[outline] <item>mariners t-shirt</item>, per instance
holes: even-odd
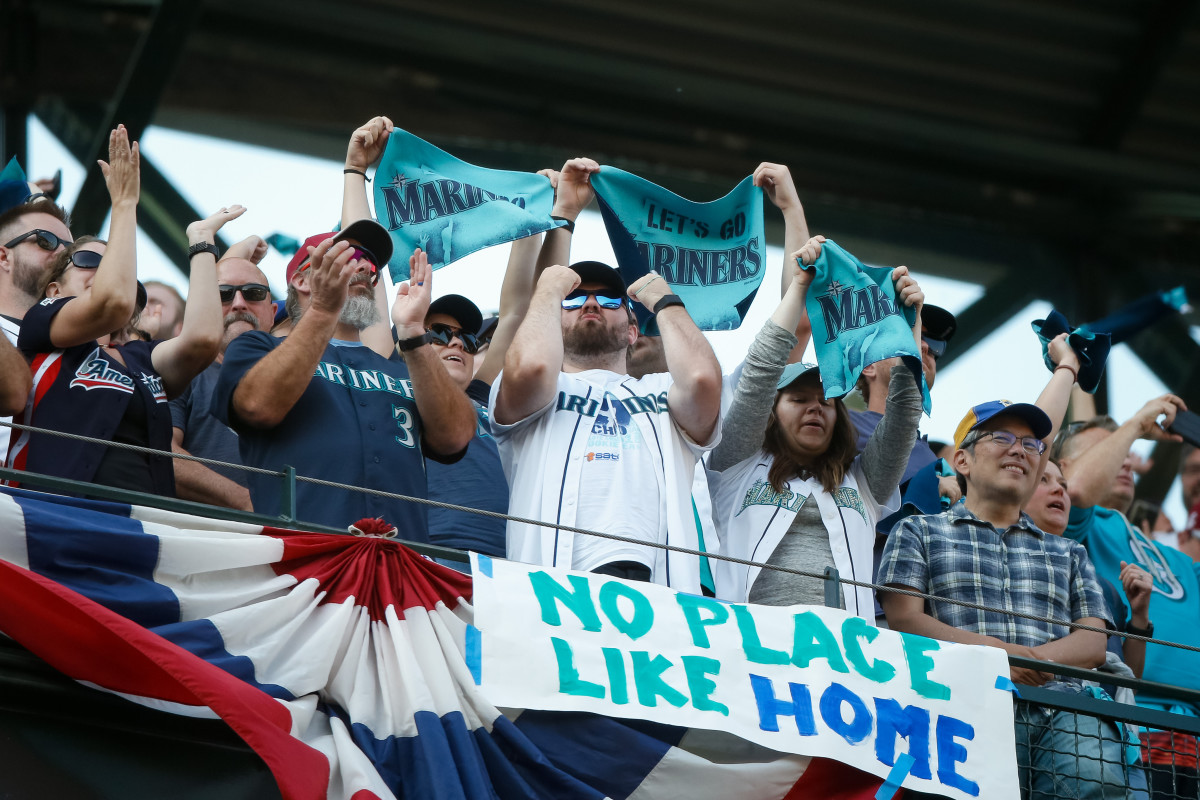
[[[647,492],[647,487],[657,487],[658,479],[646,450],[648,445],[628,410],[613,393],[605,391],[591,423],[579,484],[579,527],[593,529],[602,526],[604,532],[651,542],[658,541],[662,522],[656,493]],[[634,561],[652,569],[655,556],[651,548],[588,535],[577,535],[571,567],[584,572],[616,561]],[[603,380],[604,371],[587,371],[577,374],[581,378]],[[654,498],[653,504],[641,500],[647,493]]]
[[[1200,618],[1200,581],[1197,576],[1198,564],[1180,551],[1159,545],[1129,524],[1123,515],[1111,509],[1097,506],[1089,508],[1072,507],[1065,535],[1083,544],[1088,551],[1098,575],[1112,582],[1124,594],[1119,578],[1121,561],[1138,564],[1154,578],[1148,615],[1155,627],[1155,638],[1192,645],[1200,645],[1197,623]],[[1200,653],[1148,643],[1143,679],[1200,690]],[[1179,703],[1176,699],[1155,696],[1151,690],[1138,692],[1138,701],[1160,704]]]
[[[509,501],[509,489],[495,441],[492,437],[488,420],[487,400],[490,386],[482,381],[472,381],[466,392],[476,405],[478,418],[476,435],[463,458],[452,464],[444,464],[428,458],[425,463],[428,477],[428,490],[430,499],[507,514]],[[429,537],[431,543],[501,557],[506,555],[506,520],[452,509],[429,507]]]
[[[426,497],[426,477],[422,447],[422,429],[407,368],[397,354],[388,360],[364,346],[327,346],[304,393],[280,423],[271,429],[255,428],[233,417],[230,407],[233,391],[248,371],[284,341],[261,331],[250,331],[236,338],[227,349],[212,401],[212,415],[237,431],[243,464],[278,471],[285,465],[293,466],[299,475],[422,498]],[[426,507],[422,504],[301,482],[297,483],[297,515],[300,520],[344,529],[360,519],[379,517],[398,528],[400,539],[428,542]],[[280,514],[282,478],[251,473],[248,486],[255,512],[271,515]]]

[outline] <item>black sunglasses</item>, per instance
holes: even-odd
[[[939,359],[945,352],[947,348],[947,342],[943,340],[933,338],[928,336],[922,335],[922,340],[929,348],[931,354],[935,360]]]
[[[430,324],[428,331],[433,341],[442,345],[449,345],[453,337],[458,337],[462,343],[463,349],[467,354],[474,354],[478,352],[479,346],[478,338],[474,335],[441,323]]]
[[[11,248],[20,243],[28,239],[36,237],[36,243],[40,248],[49,252],[55,252],[60,246],[67,247],[73,244],[73,241],[63,239],[51,232],[41,229],[34,229],[11,240],[4,245],[5,248]]]
[[[236,294],[240,292],[246,302],[260,302],[270,298],[270,293],[267,286],[255,283],[237,285],[222,285],[218,286],[221,303],[226,305],[234,300]]]
[[[80,250],[70,255],[69,260],[70,264],[81,269],[95,269],[100,265],[103,255],[97,252],[86,250]]]

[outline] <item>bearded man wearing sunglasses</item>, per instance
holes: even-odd
[[[568,267],[552,266],[544,271],[490,396],[491,425],[512,488],[509,513],[628,537],[646,543],[642,545],[512,522],[508,526],[508,557],[518,560],[656,582],[693,594],[701,591],[698,559],[651,545],[698,546],[691,502],[691,486],[697,458],[719,441],[721,369],[712,349],[666,281],[653,271],[627,288],[616,269],[587,260]],[[634,379],[627,373],[627,354],[639,334],[630,301],[639,302],[656,314],[670,372]]]
[[[217,263],[217,278],[223,318],[223,334],[219,352],[214,363],[192,381],[184,393],[170,402],[173,432],[172,451],[235,464],[241,464],[237,434],[211,414],[211,398],[220,374],[226,349],[235,338],[249,331],[271,331],[277,305],[272,299],[266,276],[257,265],[267,252],[267,245],[259,236],[252,236],[231,247]],[[252,509],[246,471],[230,467],[210,467],[197,462],[178,459],[175,463],[176,492],[179,498],[248,511]]]
[[[432,270],[420,248],[409,258],[410,281],[400,286],[392,314],[404,356],[383,357],[363,343],[361,333],[380,319],[374,291],[381,269],[392,256],[392,242],[386,230],[374,220],[360,219],[339,232],[310,237],[289,263],[287,309],[294,326],[286,339],[277,339],[260,330],[242,334],[228,347],[213,398],[212,414],[239,433],[239,449],[244,464],[274,470],[290,464],[303,476],[423,498],[427,493],[424,456],[454,461],[462,456],[476,431],[476,410],[429,346],[424,324],[432,287]],[[305,521],[343,529],[364,518],[381,518],[398,529],[400,539],[428,542],[426,506],[417,503],[300,482],[296,499],[297,517]],[[275,514],[281,510],[281,482],[274,476],[250,474],[249,489],[255,512]]]

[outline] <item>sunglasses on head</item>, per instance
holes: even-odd
[[[947,341],[936,339],[922,334],[922,340],[929,348],[931,354],[935,360],[939,358],[945,353],[947,346]]]
[[[259,302],[270,299],[269,287],[256,283],[237,285],[222,285],[218,286],[221,303],[226,305],[234,300],[236,294],[240,292],[246,302]]]
[[[69,255],[69,261],[71,265],[81,269],[96,269],[100,264],[103,257],[100,253],[88,250],[80,250]]]
[[[441,323],[435,323],[429,326],[428,331],[433,341],[439,344],[448,346],[454,337],[459,338],[466,353],[473,354],[477,353],[479,346],[478,338],[474,335]]]
[[[578,310],[585,305],[589,297],[594,297],[600,307],[611,310],[621,308],[624,302],[623,297],[602,294],[595,291],[577,290],[565,296],[561,305],[564,310]]]
[[[42,249],[51,252],[55,252],[60,246],[67,247],[74,243],[69,240],[63,239],[51,232],[41,229],[34,229],[13,239],[5,244],[4,247],[10,248],[28,239],[36,237],[36,244]]]

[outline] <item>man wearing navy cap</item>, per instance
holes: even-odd
[[[393,252],[387,230],[372,220],[358,220],[339,233],[312,236],[289,263],[287,306],[294,328],[282,341],[262,331],[246,331],[228,347],[213,398],[213,414],[239,433],[239,448],[244,464],[274,470],[293,465],[300,475],[418,497],[427,496],[423,455],[452,461],[460,457],[475,433],[475,410],[466,395],[456,386],[432,348],[424,324],[430,301],[432,269],[419,248],[410,258],[410,282],[400,287],[392,316],[405,358],[380,356],[362,343],[360,333],[378,320],[374,286]],[[381,517],[409,541],[428,541],[426,510],[421,504],[306,483],[297,484],[297,516],[301,520],[343,529],[363,518]],[[281,481],[275,476],[251,474],[249,489],[255,512],[270,514],[281,512]]]
[[[620,535],[646,544],[627,543],[511,521],[508,527],[508,555],[512,559],[652,581],[696,594],[700,591],[699,560],[646,545],[665,544],[696,548],[697,538],[691,502],[691,488],[696,460],[719,439],[721,371],[712,349],[664,278],[651,271],[627,289],[619,273],[605,264],[588,261],[545,269],[490,396],[491,424],[512,490],[511,514]],[[669,371],[636,379],[627,374],[627,353],[639,335],[630,300],[639,302],[656,315]]]
[[[900,594],[880,593],[890,628],[952,642],[997,646],[1011,655],[1091,669],[1105,662],[1105,634],[1071,629],[1062,620],[1103,629],[1113,624],[1086,550],[1074,541],[1042,532],[1021,509],[1033,494],[1048,457],[1048,445],[1055,428],[1046,412],[1034,405],[996,401],[977,405],[968,412],[956,431],[953,465],[964,491],[964,500],[940,515],[907,517],[893,531],[884,550],[877,583],[1037,617],[1023,618]],[[1022,784],[1033,798],[1126,797],[1124,745],[1113,723],[1020,702],[1014,707],[1018,763]],[[1081,682],[1030,669],[1011,667],[1012,681],[1067,693],[1084,693]]]

